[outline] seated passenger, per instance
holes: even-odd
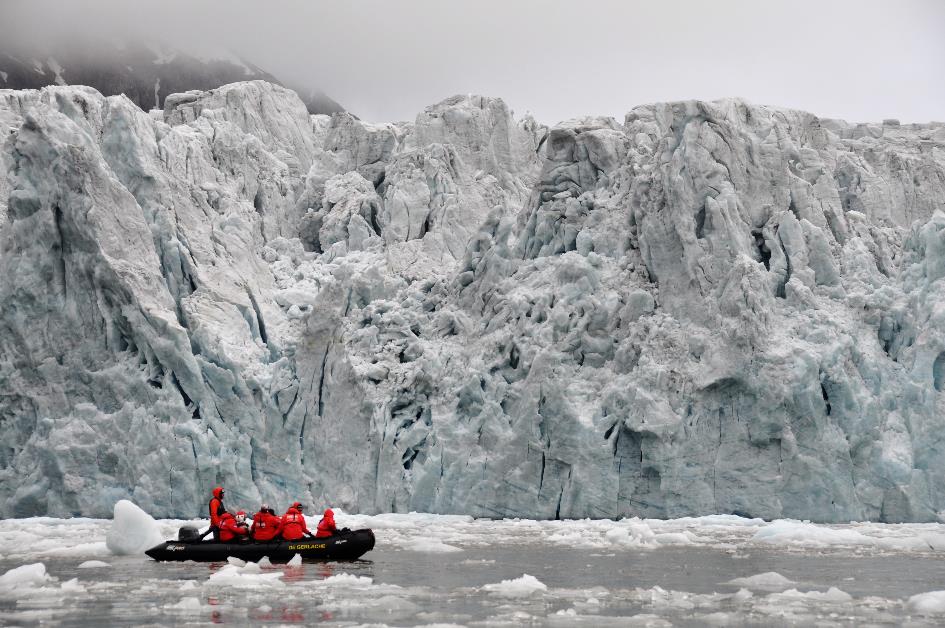
[[[220,519],[220,540],[223,542],[229,542],[235,540],[239,540],[248,538],[249,530],[245,522],[245,512],[239,511],[235,517],[231,514],[227,512],[222,515]]]
[[[302,514],[303,506],[298,502],[294,502],[281,519],[282,531],[282,537],[286,540],[295,540],[300,539],[307,535],[312,536],[307,528],[304,516]]]
[[[324,515],[317,525],[316,537],[328,537],[333,535],[336,531],[336,527],[332,510],[329,508],[324,511]]]
[[[259,512],[254,515],[250,532],[253,539],[257,541],[269,541],[278,537],[282,529],[282,521],[267,504],[263,504]]]

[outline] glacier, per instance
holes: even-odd
[[[669,518],[725,513],[768,519],[934,521],[945,507],[945,156],[945,124],[855,124],[737,100],[672,102],[635,107],[624,118],[586,117],[548,127],[527,116],[516,118],[501,99],[470,95],[447,98],[405,123],[367,123],[346,112],[311,116],[295,92],[260,80],[167,96],[164,111],[143,112],[128,99],[77,86],[0,92],[0,460],[0,516],[110,516],[115,502],[128,498],[156,517],[190,517],[203,512],[209,486],[225,484],[229,502],[246,505],[295,499],[366,513],[415,511],[501,518]]]

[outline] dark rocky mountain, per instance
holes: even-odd
[[[106,96],[124,94],[142,109],[163,108],[164,100],[169,94],[195,90],[209,90],[229,83],[259,79],[278,84],[286,85],[270,73],[234,55],[222,51],[210,56],[197,56],[178,51],[169,51],[143,44],[109,44],[104,49],[100,46],[76,48],[66,51],[36,53],[0,52],[0,89],[37,89],[50,85],[89,85]],[[319,90],[285,85],[296,90],[311,113],[330,113],[344,111],[344,107]]]

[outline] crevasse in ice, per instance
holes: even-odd
[[[546,128],[527,116],[517,120],[500,99],[459,95],[427,108],[412,122],[370,125],[346,113],[310,117],[294,92],[258,81],[168,97],[163,117],[142,112],[129,101],[77,86],[0,92],[3,175],[0,186],[0,515],[110,515],[115,501],[129,498],[157,517],[202,514],[210,486],[225,484],[228,502],[245,505],[295,499],[362,512],[411,511],[547,518],[679,516],[718,513],[819,520],[934,521],[945,497],[945,125],[854,124],[733,100],[637,106],[622,120],[586,117]]]

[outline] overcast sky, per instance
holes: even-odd
[[[530,111],[544,123],[592,113],[621,116],[634,105],[655,101],[740,96],[756,103],[794,107],[853,121],[876,121],[892,117],[907,121],[945,120],[945,1],[939,0],[711,0],[651,0],[647,2],[608,0],[343,0],[109,1],[0,0],[0,38],[13,32],[42,40],[72,34],[114,34],[226,46],[286,81],[317,86],[362,118],[375,121],[412,119],[423,107],[455,93],[478,93],[503,97],[518,114]]]

